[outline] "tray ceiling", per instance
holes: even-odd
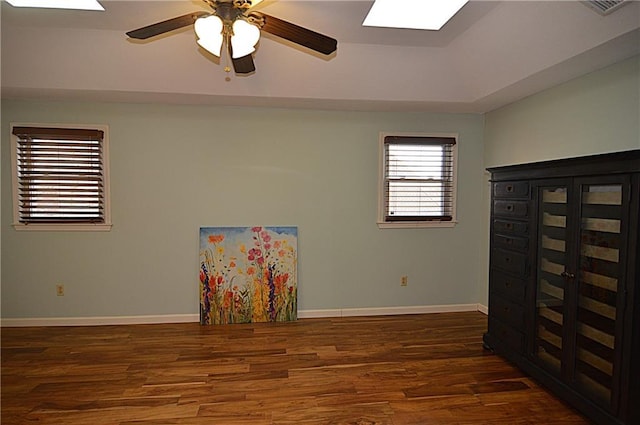
[[[254,56],[256,72],[247,76],[225,73],[226,57],[217,59],[198,47],[192,27],[143,43],[127,39],[125,31],[190,12],[209,9],[202,1],[106,1],[104,12],[14,8],[2,1],[2,96],[6,98],[26,97],[138,102],[244,105],[330,109],[387,110],[483,113],[537,92],[633,56],[640,53],[640,2],[634,1],[604,16],[577,1],[471,1],[439,31],[362,27],[362,23],[373,1],[348,1],[264,0],[256,9],[331,36],[338,40],[338,51],[328,59],[264,33]],[[411,14],[410,1],[406,7]]]

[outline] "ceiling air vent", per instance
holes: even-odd
[[[607,15],[611,13],[627,3],[627,0],[589,0],[581,2],[591,8],[601,15]]]

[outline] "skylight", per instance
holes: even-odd
[[[10,4],[15,7],[44,8],[66,9],[87,10],[91,10],[104,11],[104,9],[100,3],[96,0],[5,0]]]
[[[375,0],[373,5],[363,23],[364,26],[399,28],[430,30],[440,30],[469,0],[425,0],[410,2],[410,7],[405,7],[402,2],[395,0]]]

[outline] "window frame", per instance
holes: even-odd
[[[377,224],[380,229],[391,228],[448,228],[455,227],[457,223],[457,184],[458,150],[459,138],[458,133],[419,133],[397,132],[379,132],[379,153],[378,176],[378,205]],[[390,136],[420,138],[452,138],[456,141],[452,148],[452,158],[453,162],[452,171],[452,209],[451,220],[434,219],[418,220],[387,220],[386,215],[386,203],[385,152],[385,138]]]
[[[13,214],[13,227],[18,231],[110,231],[112,227],[111,214],[109,144],[109,126],[102,124],[70,124],[48,123],[32,123],[16,122],[10,124],[12,188]],[[102,166],[104,214],[104,222],[92,223],[55,222],[47,223],[25,223],[20,221],[20,213],[18,163],[17,157],[19,136],[13,134],[15,127],[50,128],[60,130],[94,130],[103,132],[102,147]]]

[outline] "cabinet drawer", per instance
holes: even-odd
[[[495,293],[508,299],[519,303],[523,303],[525,298],[526,286],[526,281],[523,279],[516,278],[497,270],[490,270],[490,292]]]
[[[520,181],[521,182],[497,182],[493,184],[493,192],[495,197],[529,198],[529,183]]]
[[[524,237],[519,237],[508,235],[494,234],[492,239],[495,246],[523,251],[526,251],[528,247],[528,238]]]
[[[525,254],[494,248],[491,253],[491,266],[496,267],[523,277],[527,275],[527,258]]]
[[[493,211],[494,215],[506,216],[515,217],[528,217],[528,202],[526,201],[494,200],[494,207]]]
[[[494,318],[490,318],[488,323],[489,329],[489,333],[507,347],[507,348],[519,353],[523,353],[524,349],[524,338],[522,333],[505,324]]]
[[[493,222],[494,232],[499,233],[505,234],[528,235],[529,227],[527,222],[512,221],[508,220],[496,219]]]
[[[489,313],[491,317],[494,317],[514,328],[520,330],[523,328],[524,322],[524,311],[522,306],[513,302],[507,300],[495,294],[491,294],[489,302]]]

